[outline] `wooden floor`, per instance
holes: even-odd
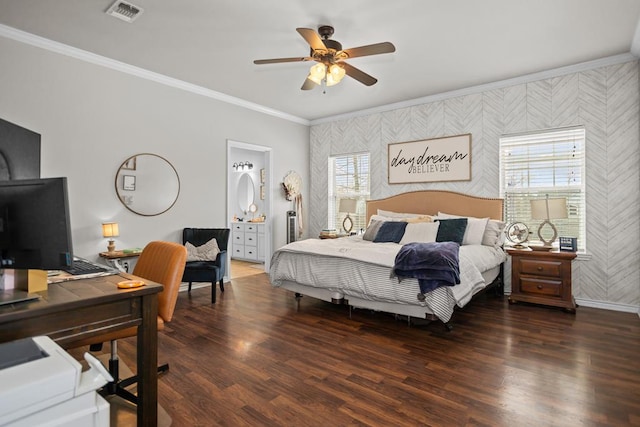
[[[215,305],[210,304],[210,288],[197,289],[179,296],[174,319],[159,336],[159,360],[170,362],[170,371],[159,378],[159,402],[173,420],[173,426],[577,426],[640,426],[640,322],[638,315],[580,307],[574,316],[557,309],[522,304],[509,306],[505,299],[487,295],[475,300],[454,315],[454,330],[448,333],[440,322],[408,327],[407,322],[382,313],[356,310],[350,319],[348,308],[304,297],[298,302],[289,292],[272,288],[265,273],[231,279]],[[135,366],[135,338],[119,341],[120,357],[130,366]]]

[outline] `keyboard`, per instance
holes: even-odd
[[[62,269],[64,271],[72,275],[83,275],[99,273],[106,273],[111,271],[106,267],[102,267],[87,261],[82,260],[74,259],[72,267],[66,267]]]

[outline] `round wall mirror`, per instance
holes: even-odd
[[[248,173],[243,173],[240,177],[238,182],[237,193],[238,206],[243,213],[246,213],[249,209],[250,205],[254,203],[254,185],[253,181],[251,177]]]
[[[130,157],[124,161],[117,171],[115,182],[116,192],[119,199],[128,210],[143,216],[153,216],[161,214],[170,209],[176,203],[180,190],[180,181],[176,170],[165,158],[151,153],[141,153]]]

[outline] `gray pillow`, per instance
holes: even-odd
[[[379,230],[384,221],[380,221],[372,219],[363,236],[363,240],[373,241]]]

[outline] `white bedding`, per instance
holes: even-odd
[[[344,294],[347,299],[351,296],[362,299],[402,304],[426,306],[444,322],[449,322],[455,305],[462,307],[470,301],[472,296],[487,285],[480,273],[496,267],[506,260],[506,255],[502,249],[481,245],[464,245],[460,247],[459,258],[461,284],[453,286],[444,286],[426,294],[424,302],[418,299],[419,287],[417,279],[401,279],[390,276],[397,252],[401,249],[401,245],[393,243],[375,243],[363,240],[360,235],[336,239],[309,239],[291,243],[277,250],[273,256],[270,271],[271,284],[277,288],[286,282],[294,282],[307,286],[326,289]]]

